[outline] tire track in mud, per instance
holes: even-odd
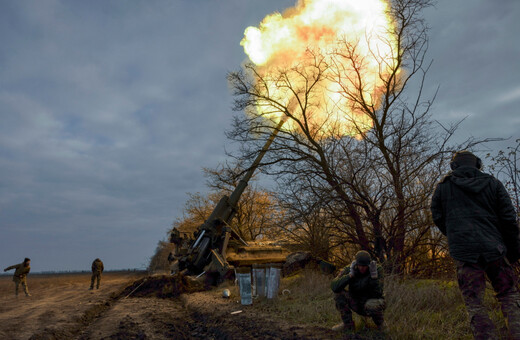
[[[111,301],[111,296],[125,285],[144,275],[139,272],[108,272],[104,277],[102,290],[88,291],[90,277],[90,273],[35,274],[31,276],[30,285],[32,297],[14,297],[12,282],[6,278],[0,281],[1,292],[0,297],[0,338],[16,340],[39,339],[71,339],[81,325],[83,320],[89,319],[93,314],[97,315],[101,305]]]
[[[96,319],[100,317],[105,312],[115,303],[121,298],[120,294],[116,294],[112,293],[109,299],[96,304],[89,308],[79,317],[77,317],[72,325],[67,325],[57,328],[47,327],[40,331],[33,334],[28,340],[51,340],[71,339],[75,338]]]
[[[338,334],[326,329],[294,326],[287,326],[280,322],[252,317],[248,315],[230,316],[228,311],[212,310],[211,303],[204,308],[186,303],[190,297],[183,296],[175,299],[145,298],[138,297],[127,299],[116,298],[109,302],[97,305],[85,312],[75,329],[49,329],[31,338],[36,340],[49,339],[139,339],[143,340],[154,339],[246,339],[336,339]]]
[[[163,297],[178,296],[186,290],[195,288],[189,285],[184,278],[180,276],[159,275],[157,276],[147,276],[126,284],[118,289],[113,293],[111,293],[108,299],[95,304],[82,313],[81,316],[74,318],[72,323],[58,327],[46,327],[42,330],[35,333],[28,339],[32,340],[55,339],[91,339],[91,335],[87,331],[96,320],[104,317],[105,314],[122,299],[134,293],[137,295],[144,292],[144,296],[151,294]],[[143,286],[144,291],[135,290]],[[124,322],[121,328],[125,328]],[[129,337],[121,337],[123,340]],[[116,333],[114,338],[118,338]],[[125,322],[130,320],[122,320]]]

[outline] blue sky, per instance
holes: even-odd
[[[257,25],[265,15],[292,6],[294,1],[267,0],[181,1],[88,1],[26,0],[0,2],[0,261],[4,267],[31,256],[34,271],[88,269],[92,260],[100,256],[108,270],[145,267],[159,240],[163,239],[174,218],[180,215],[188,192],[206,192],[202,167],[213,167],[226,159],[224,149],[230,146],[223,135],[232,120],[231,97],[226,80],[227,72],[237,70],[246,57],[239,43],[247,26]],[[455,2],[443,1],[425,13],[431,27],[428,57],[434,61],[428,80],[428,91],[440,88],[433,113],[436,120],[446,123],[468,116],[456,137],[520,137],[520,47],[518,43],[520,2],[512,0],[499,2],[460,0]]]

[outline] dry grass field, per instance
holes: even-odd
[[[370,319],[355,316],[357,331],[353,333],[335,333],[329,328],[340,321],[329,286],[331,277],[310,271],[306,271],[282,280],[279,297],[273,300],[255,299],[253,305],[243,307],[239,302],[238,289],[231,281],[211,290],[169,295],[164,292],[179,289],[176,281],[171,276],[159,275],[147,278],[146,284],[127,298],[128,294],[143,281],[144,273],[105,273],[99,290],[89,291],[90,274],[29,275],[28,281],[31,297],[14,297],[14,286],[10,276],[0,276],[0,339],[243,339],[471,339],[467,318],[457,286],[453,281],[410,280],[403,282],[389,277],[385,281],[387,305],[386,316],[387,327],[384,333],[378,332]],[[487,303],[492,316],[505,339],[504,326],[499,309],[490,291],[487,295]],[[230,288],[232,298],[226,299],[222,298],[223,288]]]

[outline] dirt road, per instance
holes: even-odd
[[[28,284],[31,297],[25,297],[22,289],[18,297],[14,297],[14,284],[11,280],[11,276],[1,276],[0,281],[0,339],[27,339],[44,333],[49,334],[56,333],[55,338],[61,339],[70,338],[88,322],[89,316],[93,317],[100,311],[109,307],[112,295],[123,285],[134,280],[140,275],[132,272],[108,273],[103,275],[100,290],[88,290],[90,283],[90,273],[81,274],[29,275]]]
[[[0,277],[0,339],[328,339],[339,338],[337,334],[326,328],[289,324],[278,316],[259,312],[252,306],[241,306],[235,297],[226,300],[221,297],[221,289],[181,295],[175,298],[166,299],[146,296],[124,298],[127,294],[122,290],[139,277],[132,273],[106,273],[103,278],[100,290],[89,291],[89,274],[42,276],[30,275],[28,281],[32,296],[15,298],[13,292],[14,284],[6,277]]]

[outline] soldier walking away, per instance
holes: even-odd
[[[15,284],[15,295],[18,296],[19,286],[21,284],[27,297],[31,296],[28,290],[27,281],[27,276],[30,271],[30,259],[26,257],[22,263],[10,266],[4,269],[4,272],[9,271],[7,270],[16,269],[13,276],[13,280]]]
[[[98,258],[97,258],[93,261],[92,266],[92,272],[90,290],[93,290],[95,280],[97,280],[97,283],[96,288],[99,289],[101,277],[102,271],[103,273],[104,267],[103,262]]]
[[[520,339],[520,295],[515,284],[516,278],[510,263],[517,261],[520,257],[519,236],[519,228],[515,211],[510,198],[502,183],[491,175],[481,172],[482,161],[472,153],[464,150],[454,154],[450,164],[452,171],[447,174],[437,186],[432,198],[431,209],[434,222],[443,234],[447,236],[450,254],[456,263],[458,283],[469,315],[470,325],[475,339],[499,339],[495,327],[483,305],[483,301],[486,284],[486,274],[489,279],[500,303],[503,314],[507,320],[509,333],[513,339]]]
[[[352,311],[363,316],[370,316],[380,331],[384,328],[384,316],[385,302],[383,292],[383,272],[382,267],[372,260],[369,253],[365,251],[360,251],[356,254],[355,259],[350,266],[345,267],[331,283],[331,288],[335,294],[335,298],[336,307],[341,315],[342,321],[343,322],[333,327],[333,330],[355,330],[355,325],[352,316]],[[345,290],[348,285],[349,290]]]

